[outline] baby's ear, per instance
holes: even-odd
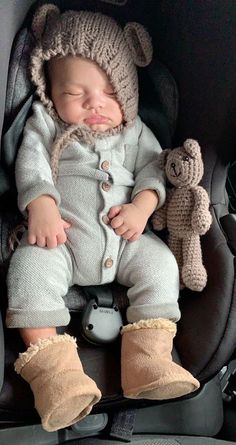
[[[151,62],[152,58],[153,49],[152,47],[151,38],[149,34],[141,24],[135,22],[131,22],[125,25],[124,32],[125,38],[127,43],[129,47],[135,64],[140,67],[145,67]]]
[[[44,33],[46,27],[50,28],[50,25],[53,26],[53,23],[56,18],[60,15],[60,11],[55,5],[51,4],[46,4],[37,9],[37,10],[34,16],[31,27],[34,35],[37,40],[40,40]]]
[[[187,139],[184,143],[183,145],[184,149],[188,154],[194,158],[199,157],[201,154],[201,149],[197,141],[193,139]]]
[[[172,150],[170,149],[166,149],[162,151],[159,156],[158,161],[158,166],[161,167],[159,168],[163,170],[165,169],[166,161],[167,163],[167,158],[169,154]]]

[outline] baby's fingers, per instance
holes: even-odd
[[[136,233],[130,238],[129,237],[129,242],[132,242],[138,240],[140,238],[140,234]]]
[[[53,249],[53,248],[57,247],[57,237],[55,236],[53,237],[47,238],[47,246],[49,249]]]
[[[131,240],[131,239],[135,234],[134,230],[127,230],[126,232],[122,234],[122,238],[126,240]]]
[[[121,207],[122,206],[115,206],[111,207],[108,213],[108,215],[109,219],[113,219],[115,217],[120,213]]]
[[[67,222],[69,221],[62,220],[63,228],[63,229],[67,229],[71,227],[71,223]]]
[[[36,244],[36,235],[33,234],[29,232],[28,235],[28,242],[31,246],[32,245]]]
[[[118,216],[114,217],[111,222],[111,224],[110,222],[112,228],[115,229],[119,228],[123,223],[124,222],[123,217],[122,218],[119,214]]]
[[[46,238],[43,236],[37,236],[37,242],[36,240],[37,246],[41,247],[45,247],[46,245]]]
[[[57,235],[57,244],[60,245],[65,243],[67,239],[67,237],[65,233],[66,232],[63,232]]]
[[[124,225],[120,226],[119,228],[115,229],[115,233],[118,235],[123,235],[126,231],[127,233],[127,227]]]

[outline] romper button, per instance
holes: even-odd
[[[113,262],[112,258],[107,258],[104,264],[106,268],[111,268],[113,266]]]
[[[109,169],[110,165],[109,161],[106,160],[102,162],[101,167],[104,171],[107,171]]]
[[[104,224],[108,225],[110,222],[110,220],[108,216],[107,215],[103,215],[102,218],[102,222],[103,220]]]
[[[102,185],[102,189],[105,191],[109,191],[111,187],[111,184],[108,182],[103,182]]]

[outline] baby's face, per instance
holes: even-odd
[[[49,61],[48,67],[48,71],[51,88],[51,98],[59,116],[63,121],[69,124],[87,125],[92,130],[103,132],[109,129],[119,126],[123,120],[122,112],[111,85],[105,72],[93,61],[79,57],[68,56],[61,58],[54,58]]]

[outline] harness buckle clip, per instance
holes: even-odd
[[[123,325],[121,314],[119,309],[114,302],[111,292],[104,297],[104,293],[102,296],[98,295],[94,298],[95,291],[90,293],[88,289],[85,293],[90,297],[93,296],[88,303],[84,311],[82,319],[82,334],[89,342],[97,344],[106,344],[115,341],[118,336]]]

